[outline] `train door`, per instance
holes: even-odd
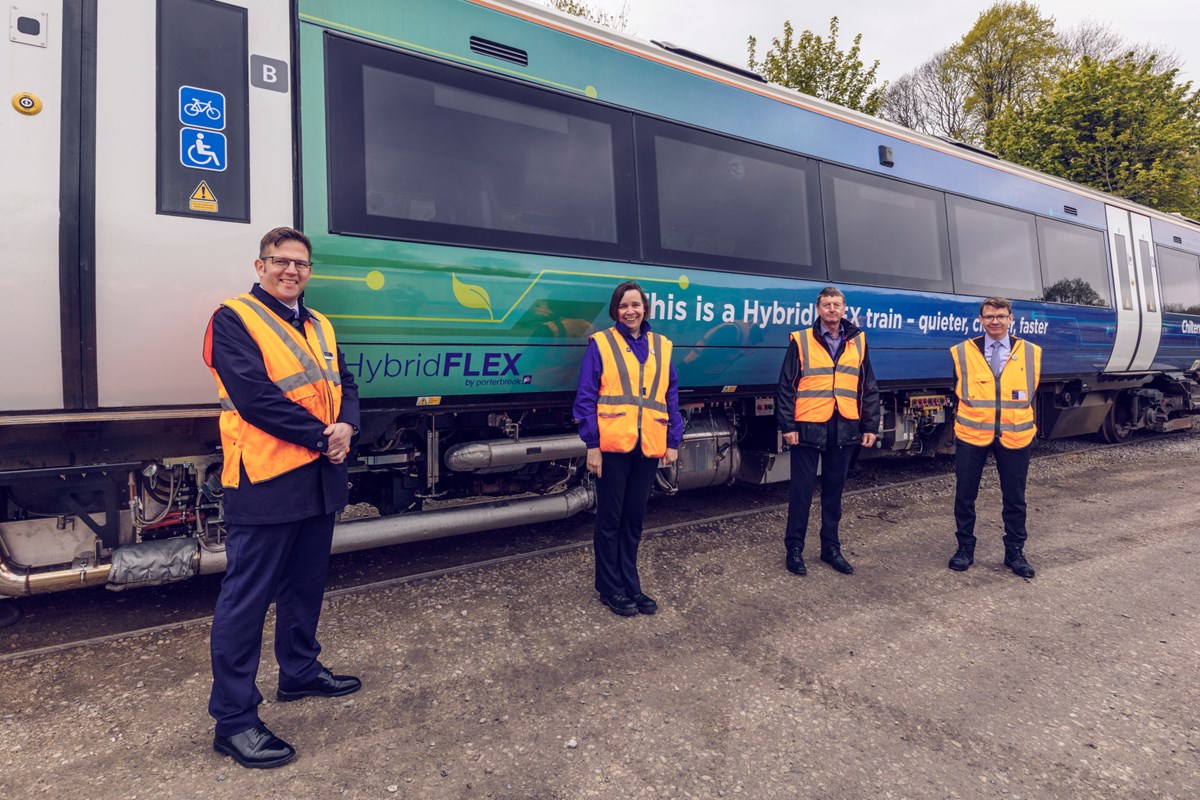
[[[215,402],[212,380],[199,355],[206,321],[222,300],[252,287],[259,239],[269,228],[295,223],[291,54],[293,26],[289,0],[141,0],[95,3],[94,176],[94,206],[96,383],[99,408],[208,404]]]
[[[1117,324],[1111,357],[1105,368],[1106,373],[1148,369],[1156,354],[1161,334],[1162,319],[1161,298],[1149,217],[1107,205],[1106,211],[1110,252],[1114,277]]]
[[[3,360],[5,380],[0,383],[0,410],[56,410],[64,407],[63,370],[71,360],[60,323],[71,294],[60,280],[60,184],[70,183],[71,164],[64,154],[62,135],[64,128],[63,72],[79,61],[64,64],[64,32],[62,3],[57,0],[15,0],[1,24],[7,24],[7,35],[0,36],[0,177],[0,240],[3,244],[3,263],[0,267],[0,340],[6,343]],[[72,353],[77,366],[79,349]]]
[[[1131,226],[1133,237],[1132,251],[1141,318],[1141,334],[1137,348],[1128,370],[1143,370],[1150,369],[1157,353],[1162,331],[1162,313],[1161,290],[1153,242],[1150,218],[1131,212]]]

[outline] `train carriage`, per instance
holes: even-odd
[[[817,290],[831,282],[846,290],[852,320],[867,331],[885,407],[877,454],[935,452],[952,446],[951,344],[976,334],[979,299],[999,294],[1015,301],[1014,331],[1045,348],[1038,428],[1045,437],[1189,429],[1200,401],[1200,225],[765,83],[757,75],[666,43],[646,43],[520,0],[137,0],[16,0],[0,54],[0,88],[13,100],[0,116],[0,233],[7,261],[0,275],[0,330],[8,343],[0,419],[0,594],[14,596],[103,583],[118,588],[176,580],[224,568],[217,402],[198,348],[205,322],[222,299],[247,289],[259,235],[279,223],[301,226],[314,242],[309,301],[333,320],[364,400],[364,427],[351,472],[353,499],[376,506],[381,517],[338,525],[333,548],[342,551],[568,516],[594,501],[569,408],[587,336],[606,326],[608,293],[619,280],[636,279],[650,292],[654,325],[673,339],[687,426],[680,464],[659,477],[667,493],[738,481],[756,485],[789,477],[773,418],[773,388],[789,331],[812,323]]]

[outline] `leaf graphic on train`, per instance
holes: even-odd
[[[462,282],[452,273],[452,283],[455,296],[459,303],[468,308],[474,308],[487,310],[491,319],[494,319],[489,295],[483,287]]]

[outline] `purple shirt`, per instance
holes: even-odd
[[[603,364],[597,343],[593,339],[589,344],[583,360],[573,411],[573,415],[578,424],[580,437],[589,449],[600,448],[600,438],[596,410],[596,402],[599,395]],[[669,382],[666,394],[669,424],[667,436],[667,446],[671,449],[678,449],[682,440],[684,424],[679,410],[677,376],[673,362],[669,367]],[[650,354],[647,334],[651,329],[648,322],[643,322],[640,337],[632,337],[624,324],[615,324],[614,329],[623,336],[626,343],[639,363],[644,364]]]
[[[840,345],[845,337],[840,322],[836,333],[830,333],[821,323],[820,328],[824,342],[831,355],[836,354]]]

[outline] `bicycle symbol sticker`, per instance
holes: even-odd
[[[180,86],[179,91],[179,120],[183,125],[220,131],[225,129],[226,118],[226,105],[224,95],[220,92],[188,86]]]
[[[226,154],[226,138],[224,134],[212,131],[199,130],[192,128],[183,128],[180,132],[180,162],[184,167],[221,172],[227,168]]]

